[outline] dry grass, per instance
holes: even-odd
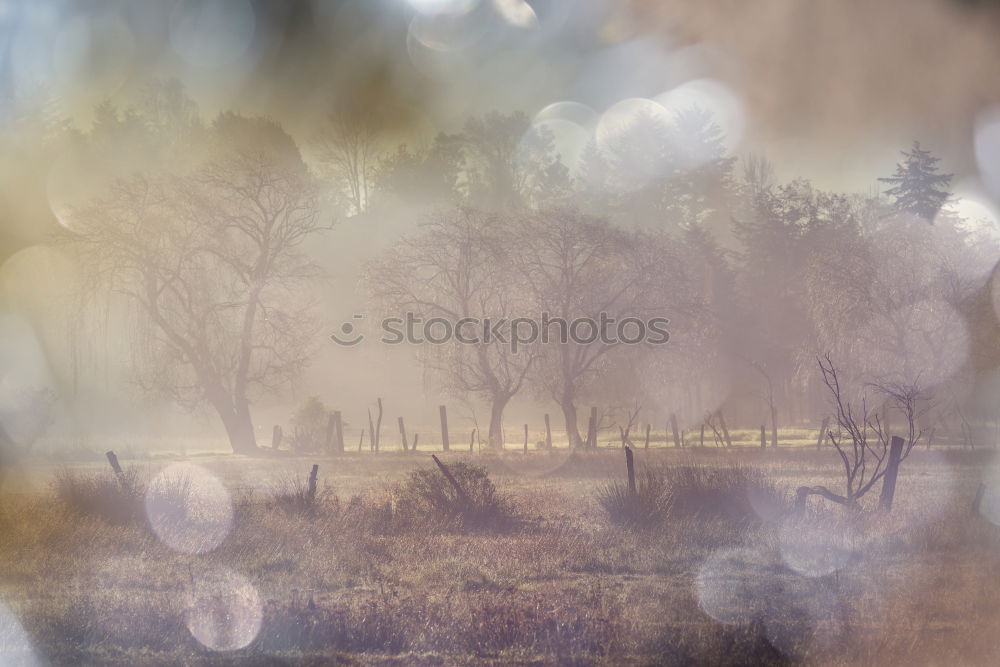
[[[801,456],[744,457],[721,453],[639,458],[650,470],[674,462],[663,474],[673,492],[668,518],[639,532],[612,524],[595,498],[595,489],[623,476],[620,451],[581,456],[544,477],[483,476],[470,465],[463,478],[486,479],[516,521],[499,530],[464,524],[459,513],[443,525],[385,531],[378,512],[417,520],[419,503],[437,508],[430,472],[407,476],[424,458],[360,457],[321,465],[333,470],[313,505],[302,505],[303,482],[276,483],[289,470],[265,471],[274,464],[248,461],[210,465],[236,497],[233,529],[217,549],[200,555],[177,554],[159,541],[143,520],[113,521],[96,511],[66,510],[91,493],[29,493],[4,496],[0,520],[0,614],[17,620],[34,655],[51,664],[305,663],[428,664],[885,664],[990,664],[1000,648],[1000,608],[995,589],[1000,571],[1000,532],[991,522],[970,516],[968,506],[985,462],[935,455],[910,460],[900,479],[898,504],[890,516],[851,513],[815,501],[804,516],[768,515],[765,503],[741,501],[735,521],[726,500],[753,481],[776,491],[831,476],[836,466]],[[188,626],[206,618],[223,630],[240,620],[246,607],[259,613],[259,628],[246,648],[214,651],[196,640]],[[259,493],[236,492],[255,478]],[[236,586],[230,596],[209,581]],[[370,489],[353,497],[342,489]]]

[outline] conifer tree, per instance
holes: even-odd
[[[953,175],[939,173],[937,164],[941,158],[933,156],[930,151],[921,149],[919,142],[914,141],[911,151],[902,151],[903,160],[898,163],[894,174],[890,177],[878,178],[880,182],[891,184],[886,194],[894,198],[893,206],[899,211],[916,215],[932,223],[939,210],[948,200],[951,194],[948,189]]]

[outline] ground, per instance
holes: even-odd
[[[65,467],[33,462],[7,475],[0,513],[0,656],[10,662],[148,664],[306,663],[425,664],[788,664],[992,664],[1000,651],[1000,527],[1000,502],[989,487],[979,517],[970,510],[979,482],[993,480],[993,451],[918,450],[903,464],[892,513],[853,512],[813,497],[804,515],[749,500],[759,516],[740,524],[718,517],[681,517],[647,529],[615,526],[596,499],[602,487],[625,476],[622,450],[610,448],[596,452],[510,452],[503,458],[450,452],[442,460],[485,465],[500,491],[512,501],[517,521],[510,526],[474,529],[429,522],[406,527],[387,519],[406,498],[392,491],[412,468],[433,467],[429,453],[353,453],[337,458],[194,456],[179,465],[193,477],[203,531],[157,523],[155,506],[145,503],[139,516],[117,522],[85,513],[58,499],[53,481]],[[728,451],[714,446],[681,450],[662,446],[636,452],[638,467],[753,465],[789,496],[802,484],[840,485],[837,459],[831,449],[735,447]],[[145,484],[177,461],[167,457],[138,461],[122,458]],[[305,507],[286,496],[302,486],[312,464],[319,463],[317,501]],[[104,474],[105,463],[94,461],[73,465],[71,475]]]

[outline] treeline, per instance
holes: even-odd
[[[61,128],[52,143],[77,178],[74,188],[53,189],[53,206],[95,285],[109,287],[131,307],[138,323],[133,342],[143,387],[192,405],[206,400],[217,408],[237,449],[254,444],[249,405],[257,392],[277,392],[304,367],[317,321],[292,287],[319,270],[304,258],[303,247],[332,215],[344,225],[372,224],[381,216],[415,216],[424,223],[369,265],[368,284],[382,306],[450,317],[552,313],[565,317],[669,317],[668,345],[606,345],[530,346],[517,355],[501,346],[423,346],[419,357],[438,373],[443,389],[479,397],[491,405],[491,441],[501,438],[503,408],[520,392],[533,392],[562,406],[570,439],[580,441],[576,412],[585,403],[630,415],[642,408],[648,422],[675,413],[689,426],[726,410],[733,425],[813,420],[827,409],[816,357],[827,354],[862,391],[867,382],[908,384],[936,394],[934,419],[967,420],[965,396],[954,390],[972,369],[969,330],[960,312],[986,282],[998,253],[995,242],[951,209],[950,175],[940,171],[935,157],[914,142],[878,192],[851,194],[822,191],[803,178],[780,184],[766,158],[732,156],[712,115],[695,107],[671,117],[642,111],[608,128],[574,124],[587,138],[571,160],[558,151],[568,122],[534,121],[524,113],[488,113],[421,145],[393,144],[374,118],[335,111],[299,145],[277,122],[225,112],[206,125],[178,83],[153,86],[140,102],[124,110],[103,104],[88,131]]]

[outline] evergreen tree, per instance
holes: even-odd
[[[894,175],[889,177],[879,178],[880,182],[892,184],[886,193],[894,198],[894,206],[898,211],[916,215],[932,223],[939,210],[948,200],[951,194],[948,190],[953,174],[939,174],[937,164],[940,159],[932,155],[931,152],[920,148],[919,142],[915,141],[911,150],[902,152],[904,159],[898,163]]]

